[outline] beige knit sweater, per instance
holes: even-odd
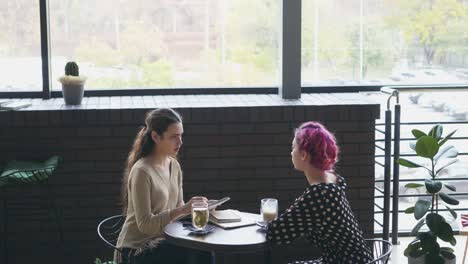
[[[119,236],[117,243],[117,248],[140,248],[151,239],[163,236],[163,229],[170,221],[170,211],[184,204],[183,200],[182,177],[182,172],[179,164],[176,159],[171,158],[171,173],[162,170],[161,168],[154,166],[148,158],[140,158],[134,165],[131,170],[129,175],[128,194],[128,206],[126,219]]]

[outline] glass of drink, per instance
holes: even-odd
[[[278,200],[273,198],[266,198],[261,200],[261,214],[264,222],[267,223],[271,222],[273,220],[277,217],[278,209]]]
[[[209,216],[208,203],[204,202],[196,202],[192,204],[192,224],[194,228],[198,231],[200,230],[204,230],[208,222]]]

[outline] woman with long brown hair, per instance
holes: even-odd
[[[163,237],[163,230],[166,225],[173,221],[191,213],[191,205],[196,202],[208,202],[205,197],[193,197],[185,204],[183,200],[182,173],[180,165],[175,158],[182,144],[183,125],[181,116],[172,109],[160,108],[146,114],[145,124],[137,135],[128,157],[122,184],[122,192],[123,214],[126,218],[116,246],[123,252],[117,256],[118,263],[130,263],[134,264],[149,263],[186,263],[188,254],[186,249],[167,244]],[[203,263],[210,263],[210,256],[202,253]]]

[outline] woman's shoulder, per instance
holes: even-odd
[[[173,166],[175,166],[175,167],[180,169],[181,167],[181,166],[179,162],[176,158],[172,157],[169,157]]]
[[[182,172],[180,171],[182,171],[181,166],[179,162],[176,158],[172,157],[170,157],[171,163],[171,167],[176,171]]]
[[[138,160],[137,161],[132,167],[130,171],[130,177],[134,177],[138,175],[149,175],[149,168],[151,168],[151,165],[147,159],[143,157]]]
[[[335,182],[314,184],[307,187],[306,192],[313,193],[321,193],[331,191],[331,192],[344,190],[343,189],[347,186],[343,177],[335,173],[336,177],[336,178]]]

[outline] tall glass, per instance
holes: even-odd
[[[202,202],[197,202],[192,204],[192,223],[193,227],[197,230],[204,230],[208,222],[209,216],[208,203]]]
[[[278,200],[273,198],[266,198],[261,200],[261,214],[264,222],[267,223],[271,222],[273,220],[277,217],[278,211]]]

